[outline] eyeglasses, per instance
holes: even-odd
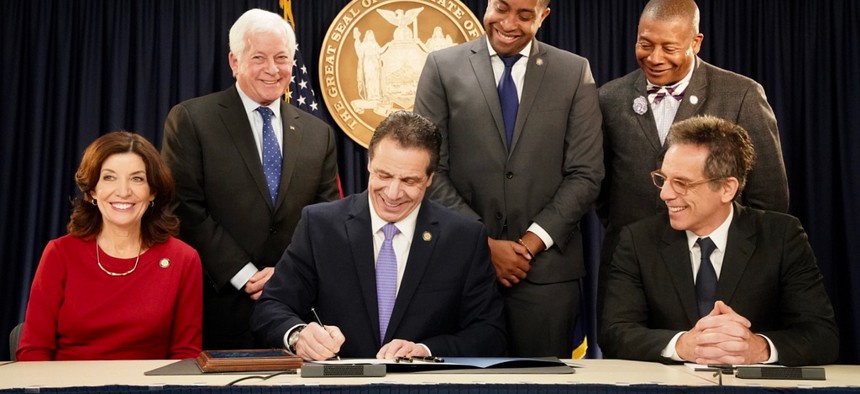
[[[677,179],[671,179],[670,182],[675,193],[681,195],[685,195],[693,188],[699,185],[713,181],[723,179],[723,177],[719,177],[692,182],[685,181]],[[653,183],[657,188],[662,189],[666,183],[668,178],[657,170],[650,172]]]

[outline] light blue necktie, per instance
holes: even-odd
[[[699,314],[701,318],[709,313],[713,308],[715,300],[717,284],[718,281],[714,267],[710,260],[710,256],[717,247],[710,238],[700,238],[696,241],[699,245],[701,253],[701,258],[700,265],[696,280],[696,288]]]
[[[281,176],[282,160],[282,156],[274,131],[272,124],[273,111],[269,108],[264,106],[260,106],[256,110],[261,114],[263,122],[262,143],[262,164],[273,206],[277,199],[279,185]]]
[[[500,80],[498,87],[499,98],[503,117],[506,135],[506,143],[509,150],[512,142],[519,104],[517,90],[511,74],[513,65],[523,56],[518,54],[513,56],[499,56],[505,66],[504,71]]]
[[[395,302],[397,289],[397,262],[392,243],[394,236],[399,233],[399,229],[392,223],[388,223],[382,227],[385,238],[380,249],[376,264],[376,274],[377,296],[379,317],[380,343],[383,343]]]

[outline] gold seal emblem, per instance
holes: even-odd
[[[401,109],[412,110],[419,78],[428,54],[433,51],[469,41],[479,37],[484,33],[481,23],[468,8],[458,0],[353,0],[344,7],[328,29],[321,49],[319,71],[324,101],[333,118],[348,136],[361,145],[367,147],[375,128],[390,112]]]
[[[432,235],[430,232],[426,231],[422,233],[422,238],[424,241],[428,241],[432,240]]]
[[[162,258],[159,263],[159,266],[162,268],[168,268],[170,265],[170,260],[167,258]]]

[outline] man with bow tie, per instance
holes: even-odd
[[[381,122],[371,139],[368,151],[370,177],[367,191],[335,202],[308,206],[303,211],[292,242],[277,265],[273,276],[267,284],[252,316],[251,324],[255,334],[269,346],[287,348],[305,360],[323,360],[334,356],[391,359],[398,357],[483,357],[504,355],[506,347],[502,298],[495,285],[495,272],[491,263],[486,230],[479,221],[459,214],[426,198],[425,192],[434,179],[442,137],[433,123],[420,115],[398,110]]]
[[[650,0],[640,16],[635,53],[640,68],[622,77],[609,82],[599,89],[599,101],[603,115],[605,176],[597,203],[597,211],[607,231],[601,259],[602,272],[618,239],[618,233],[623,226],[667,210],[651,182],[649,171],[660,166],[665,148],[665,138],[671,124],[699,115],[710,115],[734,121],[748,131],[759,157],[749,176],[748,184],[739,201],[747,207],[787,212],[789,204],[789,193],[776,119],[761,85],[746,77],[714,66],[697,57],[704,37],[699,30],[699,9],[693,0]]]

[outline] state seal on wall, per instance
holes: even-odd
[[[481,23],[469,9],[458,0],[353,0],[343,8],[329,28],[322,45],[319,62],[320,83],[324,101],[333,118],[349,137],[366,148],[375,128],[390,112],[398,110],[412,110],[419,78],[428,54],[433,51],[469,41],[479,37],[484,33]]]

